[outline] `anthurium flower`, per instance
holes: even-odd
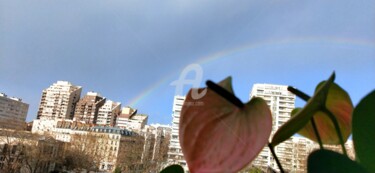
[[[299,131],[301,129],[310,121],[314,114],[316,112],[323,108],[324,108],[325,102],[327,99],[328,91],[335,78],[335,74],[334,72],[326,82],[325,82],[320,86],[318,88],[313,97],[309,99],[305,107],[300,111],[293,117],[279,128],[275,134],[272,139],[271,146],[275,146],[284,141],[288,139],[293,135]]]
[[[188,165],[189,169],[192,173],[221,172],[237,172],[250,163],[259,153],[268,141],[272,126],[272,118],[271,113],[265,101],[260,98],[253,98],[242,107],[238,107],[215,91],[209,88],[200,88],[197,93],[207,89],[206,95],[198,99],[193,99],[191,89],[187,95],[181,112],[179,132],[181,147]],[[223,89],[234,97],[231,84],[231,78],[229,77],[218,84]]]
[[[334,73],[329,80],[319,83],[316,88],[314,96],[308,100],[308,102],[304,108],[297,108],[292,111],[291,116],[292,116],[291,120],[282,126],[275,135],[273,142],[275,144],[281,141],[280,138],[287,128],[291,129],[308,138],[314,141],[318,141],[311,122],[311,117],[313,117],[322,143],[327,144],[340,144],[340,141],[334,125],[328,114],[329,112],[337,121],[344,141],[347,140],[351,132],[351,124],[353,105],[348,93],[333,81]]]
[[[351,122],[352,116],[353,106],[352,102],[348,93],[335,83],[332,83],[328,91],[328,94],[325,102],[325,106],[327,110],[331,112],[336,119],[339,125],[344,141],[346,141],[349,136],[351,132]],[[315,112],[313,116],[321,139],[324,144],[340,144],[340,142],[333,123],[328,116],[326,112],[320,110]],[[314,141],[317,141],[317,139],[312,126],[311,121],[304,127],[298,133]],[[298,108],[292,111],[292,116],[295,116],[301,108]],[[321,83],[316,87],[318,88],[323,83]]]

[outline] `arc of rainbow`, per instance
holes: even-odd
[[[273,40],[269,40],[258,42],[242,45],[236,47],[215,52],[207,56],[202,57],[198,59],[195,63],[203,65],[216,60],[220,58],[225,57],[236,52],[252,49],[259,48],[259,47],[268,46],[280,44],[302,44],[318,42],[322,43],[343,44],[362,46],[366,47],[375,48],[375,41],[355,39],[339,38],[330,38],[308,37],[303,38],[283,39]],[[127,106],[135,106],[152,94],[156,90],[160,88],[163,85],[167,84],[171,82],[172,78],[176,73],[172,73],[164,77],[148,87],[135,97],[128,102]]]

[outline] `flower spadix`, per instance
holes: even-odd
[[[198,89],[198,94],[205,89],[207,89],[206,95],[198,99],[193,99],[191,89],[187,95],[181,111],[179,131],[180,141],[181,146],[190,171],[194,173],[199,172],[237,172],[250,163],[259,153],[268,141],[269,136],[272,128],[272,118],[271,113],[265,101],[260,98],[253,98],[241,107],[235,104],[225,97],[229,94],[234,97],[230,77],[229,77],[217,84],[222,89],[227,93],[223,94],[211,88],[205,88]]]

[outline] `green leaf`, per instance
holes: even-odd
[[[336,83],[332,83],[327,96],[327,100],[325,102],[325,106],[333,115],[336,119],[340,128],[344,141],[346,141],[349,136],[351,132],[351,122],[353,109],[353,105],[349,96],[347,92],[338,85]],[[333,123],[329,117],[325,112],[321,111],[316,111],[313,116],[321,139],[323,144],[340,144],[340,141]],[[318,141],[314,132],[313,127],[310,120],[302,129],[298,131],[298,135],[299,134],[316,142]],[[302,108],[297,108],[292,111],[291,116],[294,117]],[[321,86],[324,82],[323,82],[318,85],[317,90]]]
[[[328,80],[321,85],[312,98],[310,98],[305,107],[300,111],[293,117],[291,119],[278,129],[273,138],[271,144],[273,146],[275,146],[282,142],[286,140],[296,133],[306,125],[310,120],[314,113],[323,107],[326,101],[329,89],[335,78],[335,73],[333,73]]]
[[[184,169],[179,165],[173,164],[175,165],[171,165],[162,170],[160,173],[184,173]]]
[[[342,173],[346,172],[355,173],[366,173],[367,171],[360,165],[356,162],[350,159],[346,156],[329,150],[316,150],[309,155],[308,160],[308,172],[311,173]]]
[[[359,103],[354,110],[353,117],[353,140],[357,158],[361,164],[365,167],[371,172],[375,172],[375,90],[374,90],[364,98]]]

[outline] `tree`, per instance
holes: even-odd
[[[99,171],[101,163],[104,161],[109,161],[113,160],[113,157],[108,150],[111,149],[107,145],[109,142],[109,138],[108,134],[101,133],[103,134],[89,132],[89,133],[80,134],[76,134],[72,135],[71,142],[65,145],[64,154],[64,160],[63,164],[67,170],[75,170],[80,171],[84,170],[95,171]]]
[[[0,141],[1,145],[0,149],[2,149],[0,155],[0,168],[1,172],[25,172],[30,173],[47,172],[51,171],[55,169],[55,165],[59,163],[59,155],[60,147],[62,143],[55,140],[51,137],[44,137],[27,132],[23,131],[10,130],[6,129],[0,129]]]
[[[142,156],[144,144],[144,140],[145,141],[143,136],[136,135],[134,136],[122,136],[120,140],[120,146],[117,159],[117,167],[120,167],[122,171],[127,172],[135,173],[136,172],[143,172],[142,163]]]
[[[168,154],[170,139],[170,133],[165,131],[161,129],[160,134],[158,131],[158,136],[157,136],[155,153],[154,154],[154,158],[153,158],[156,163],[156,166],[154,171],[158,172],[167,164]]]

